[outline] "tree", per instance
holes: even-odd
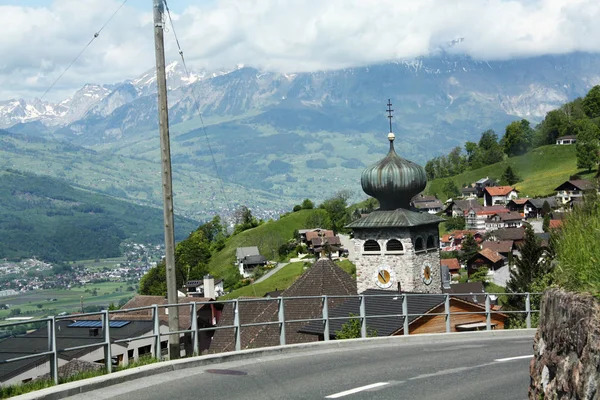
[[[547,200],[545,200],[542,206],[542,211],[544,216],[549,214],[551,212],[551,208]]]
[[[336,233],[344,231],[345,224],[346,226],[351,218],[347,209],[347,201],[350,196],[350,191],[343,190],[336,193],[333,197],[326,200],[318,207],[326,210],[331,222],[331,228]]]
[[[301,205],[302,209],[312,209],[314,208],[314,204],[311,200],[307,198],[306,200],[305,198]]]
[[[317,228],[330,229],[331,227],[331,220],[326,210],[320,209],[316,209],[307,217],[305,225],[309,229]]]
[[[533,131],[530,127],[529,121],[523,119],[520,121],[515,121],[509,124],[506,128],[505,134],[502,141],[504,151],[509,157],[521,155],[527,152],[531,148],[533,141]]]
[[[453,217],[447,218],[445,224],[447,231],[462,230],[464,230],[466,225],[465,220],[465,218],[461,216],[456,216],[458,217]]]
[[[543,232],[549,232],[550,220],[550,214],[545,214],[543,218],[543,224],[542,226]]]
[[[293,208],[293,212],[297,212],[301,210],[302,210],[302,206],[298,204],[299,205],[295,205]]]
[[[590,90],[583,100],[582,107],[586,115],[590,118],[595,118],[600,116],[600,86],[596,85]]]
[[[425,170],[426,174],[428,180],[432,180],[436,178],[436,174],[435,165],[433,160],[428,160],[425,166]]]
[[[512,186],[513,185],[519,181],[519,179],[513,171],[512,166],[508,165],[505,170],[502,176],[502,181],[508,185]]]
[[[111,311],[117,310],[120,308],[112,302],[111,302],[108,307],[108,310]]]
[[[574,131],[577,136],[576,148],[577,158],[577,168],[586,168],[589,172],[598,165],[600,146],[600,128],[589,119],[575,121],[574,126]]]
[[[482,133],[479,143],[479,151],[475,154],[473,162],[477,165],[472,165],[471,168],[477,168],[481,166],[490,165],[502,161],[504,157],[503,149],[498,142],[498,135],[492,130],[488,130]]]
[[[349,315],[350,319],[342,325],[340,330],[335,331],[335,337],[337,340],[348,339],[361,338],[361,321],[356,314],[350,313]],[[377,337],[377,331],[370,329],[367,325],[367,337]]]
[[[457,146],[451,150],[447,157],[446,157],[448,165],[449,175],[452,176],[462,173],[466,168],[466,158],[461,154],[462,148]]]
[[[547,113],[545,119],[541,122],[537,128],[538,132],[536,142],[537,145],[545,145],[554,144],[559,136],[569,134],[570,121],[568,116],[562,108],[557,110],[553,110]]]
[[[489,268],[485,267],[479,267],[476,271],[471,274],[468,278],[469,282],[479,282],[486,283],[488,282],[488,278]]]
[[[543,251],[539,240],[536,236],[530,224],[525,225],[525,232],[524,241],[520,248],[520,256],[515,257],[515,268],[510,270],[510,277],[507,283],[507,288],[510,292],[517,293],[522,293],[529,292],[534,281],[538,278],[542,277],[547,271],[545,264],[542,259]]]
[[[460,197],[461,193],[459,188],[457,186],[453,180],[449,179],[444,183],[443,190],[445,195],[449,198],[453,198]]]
[[[478,151],[478,147],[477,143],[469,141],[465,143],[464,147],[467,154],[467,161],[469,165],[472,163],[477,151]]]
[[[476,254],[477,254],[479,250],[479,246],[474,237],[471,233],[468,233],[462,242],[461,247],[461,260],[464,264],[469,260]]]

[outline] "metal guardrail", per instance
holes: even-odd
[[[286,345],[286,323],[294,323],[318,321],[323,322],[323,333],[325,342],[330,340],[330,322],[336,320],[346,320],[359,319],[361,338],[367,338],[367,319],[403,317],[403,335],[409,335],[409,317],[445,316],[445,332],[451,332],[451,316],[473,314],[485,316],[486,330],[492,330],[492,314],[525,314],[526,327],[531,329],[531,315],[540,311],[531,309],[531,296],[542,293],[472,293],[454,294],[394,293],[389,294],[346,296],[308,296],[229,300],[158,305],[119,310],[95,312],[75,315],[53,316],[36,320],[21,321],[1,324],[0,329],[12,326],[35,324],[46,322],[48,335],[48,351],[2,360],[1,364],[48,356],[50,364],[50,375],[55,384],[59,384],[58,367],[59,354],[63,352],[92,348],[103,347],[104,351],[105,368],[108,374],[112,372],[112,359],[111,344],[124,343],[151,338],[153,338],[152,357],[161,359],[161,336],[192,334],[193,354],[200,355],[199,340],[199,332],[226,329],[234,329],[235,351],[241,351],[241,329],[247,327],[269,325],[279,325],[279,345]],[[190,307],[190,315],[197,316],[198,305],[232,304],[233,310],[233,325],[224,325],[199,328],[197,318],[191,318],[191,329],[164,332],[160,331],[160,308]],[[90,316],[101,316],[104,340],[95,343],[65,348],[57,348],[57,321],[77,319]],[[110,340],[110,315],[121,314],[152,309],[153,334],[116,340]],[[252,302],[277,302],[277,320],[243,324],[240,321],[240,304]],[[285,301],[305,299],[321,299],[321,317],[296,320],[285,320]],[[444,312],[412,314],[408,313],[408,299],[412,296],[444,296]],[[367,298],[386,297],[402,298],[401,314],[389,314],[367,315],[366,310]],[[329,317],[329,300],[359,298],[359,314],[354,316]],[[485,297],[484,310],[472,312],[451,312],[450,297]],[[525,310],[493,310],[491,306],[491,296],[525,296]]]

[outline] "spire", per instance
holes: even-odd
[[[389,128],[388,139],[390,142],[390,149],[393,149],[393,142],[395,138],[392,127],[392,122],[393,114],[392,114],[394,110],[390,107],[392,107],[391,99],[388,99],[387,107],[388,106],[387,110],[389,121]]]

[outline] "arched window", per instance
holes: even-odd
[[[374,240],[368,240],[364,242],[363,250],[366,252],[377,252],[381,251],[381,248],[378,242]]]
[[[395,239],[392,239],[387,242],[386,247],[386,251],[391,252],[400,252],[404,250],[402,244],[399,240]]]
[[[430,235],[427,240],[427,249],[435,249],[436,247],[434,236]]]
[[[419,251],[424,250],[423,240],[421,237],[417,237],[415,241],[415,243],[414,247],[415,251]]]

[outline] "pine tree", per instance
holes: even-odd
[[[551,212],[551,208],[547,200],[545,200],[542,206],[542,209],[543,215],[547,215]]]
[[[518,182],[520,180],[514,172],[511,166],[509,166],[511,165],[507,166],[502,176],[502,181],[511,186]]]
[[[549,231],[550,221],[550,214],[545,214],[543,218],[543,224],[542,228],[544,232],[548,232]]]
[[[472,234],[468,233],[463,240],[461,246],[461,261],[466,262],[474,256],[479,250],[479,246],[476,241]]]
[[[577,137],[576,147],[577,159],[577,168],[586,168],[589,172],[598,165],[600,145],[600,129],[590,120],[575,121],[574,126]]]

